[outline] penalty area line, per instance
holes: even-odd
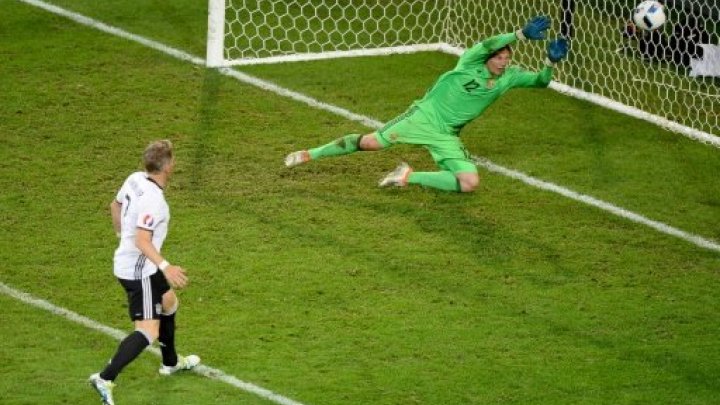
[[[119,341],[123,339],[127,334],[115,328],[109,327],[89,318],[62,307],[57,306],[45,300],[33,296],[29,294],[15,289],[0,281],[0,293],[15,299],[31,306],[44,310],[91,329],[109,336]],[[245,391],[251,393],[280,405],[303,405],[303,404],[251,383],[243,381],[218,369],[205,365],[201,364],[196,367],[191,371],[208,378],[218,380]],[[160,358],[161,354],[160,348],[155,347],[150,347],[146,349]]]

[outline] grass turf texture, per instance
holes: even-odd
[[[323,161],[289,171],[281,167],[284,153],[364,129],[358,124],[298,104],[19,3],[5,3],[5,30],[14,40],[0,43],[0,53],[9,56],[0,68],[3,91],[0,97],[0,223],[5,231],[0,239],[0,281],[119,329],[128,330],[123,293],[109,271],[115,243],[106,207],[126,175],[137,169],[139,152],[151,138],[170,137],[177,145],[178,168],[167,194],[174,218],[164,252],[171,261],[187,267],[193,284],[181,293],[178,340],[180,353],[198,353],[210,365],[306,404],[611,403],[713,403],[719,392],[718,254],[508,178],[484,172],[482,189],[472,195],[447,194],[423,189],[379,190],[374,183],[402,157],[422,168],[433,168],[425,151],[408,148]],[[463,135],[469,149],[495,162],[597,197],[702,236],[718,239],[717,151],[654,127],[547,91],[517,91],[500,101]],[[2,340],[2,402],[97,403],[97,397],[84,383],[114,352],[117,341],[2,296]],[[454,62],[448,55],[421,54],[248,68],[247,72],[384,121],[400,112]],[[168,379],[156,377],[158,358],[146,353],[118,379],[117,399],[129,403],[255,403],[267,403],[243,392],[192,374]],[[144,34],[201,55],[202,38],[188,46],[187,30],[168,30],[119,5],[105,22],[123,18]],[[387,70],[408,69],[401,79],[389,80]],[[169,15],[187,28],[190,17]]]

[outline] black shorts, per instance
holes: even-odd
[[[162,295],[171,289],[163,273],[159,270],[149,277],[138,280],[132,280],[118,279],[121,284],[124,288],[127,294],[128,302],[129,315],[132,321],[141,320],[159,319],[162,312]]]

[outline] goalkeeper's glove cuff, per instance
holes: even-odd
[[[523,34],[522,29],[518,29],[515,33],[518,40],[523,40],[527,39],[525,35]]]

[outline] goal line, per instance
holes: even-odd
[[[432,51],[439,51],[457,55],[480,40],[499,33],[514,31],[534,15],[549,15],[554,22],[548,33],[549,38],[563,36],[571,42],[571,52],[555,72],[551,87],[560,92],[649,122],[697,141],[720,148],[720,87],[714,78],[697,77],[690,67],[702,57],[689,38],[716,43],[720,38],[720,29],[713,22],[720,18],[720,2],[706,0],[666,6],[667,22],[654,31],[652,37],[666,38],[657,44],[648,44],[650,33],[628,26],[633,3],[617,0],[519,0],[512,2],[480,2],[473,0],[354,0],[350,2],[342,0],[209,0],[206,60],[207,67],[224,67]],[[546,56],[544,46],[518,45],[512,61],[523,68],[532,69]],[[679,38],[677,32],[693,32],[695,36]]]
[[[532,177],[520,172],[497,165],[482,157],[474,157],[476,164],[489,170],[522,181],[526,184],[571,198],[577,201],[597,207],[613,214],[650,227],[658,231],[681,239],[703,248],[720,252],[720,243],[698,236],[650,219],[589,196],[575,197],[580,195],[570,190]],[[320,109],[375,129],[381,127],[383,123],[370,117],[355,113],[343,108],[320,101],[306,95],[279,86],[275,84],[238,71],[231,68],[220,68],[219,73],[231,77],[239,81],[294,100],[314,108]],[[18,0],[28,4],[65,17],[86,26],[139,43],[181,60],[187,61],[196,65],[202,65],[206,62],[200,58],[150,39],[133,34],[82,15],[51,5],[40,0]]]

